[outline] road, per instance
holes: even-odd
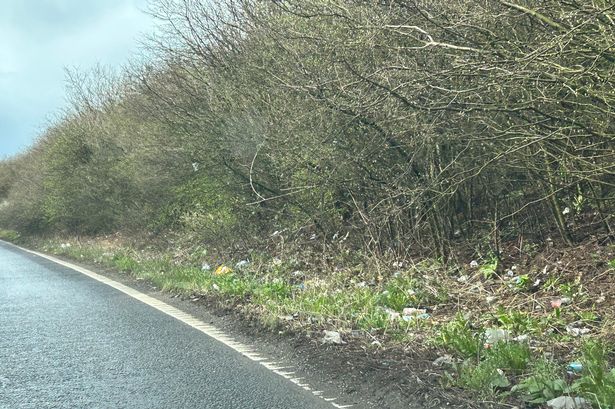
[[[0,242],[0,409],[88,408],[133,408],[282,409],[329,409],[333,406],[201,332],[115,289],[72,270]]]

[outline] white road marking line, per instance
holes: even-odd
[[[251,360],[261,365],[276,374],[307,391],[311,392],[316,396],[330,403],[337,408],[349,408],[354,405],[339,405],[332,402],[338,398],[326,398],[322,396],[323,391],[315,391],[306,383],[302,383],[303,378],[292,378],[293,372],[285,372],[281,369],[293,369],[280,362],[268,362],[258,354],[254,352],[254,348],[236,341],[212,325],[204,322],[195,317],[152,297],[142,293],[132,288],[84,268],[48,255],[34,251],[0,240],[1,242],[73,270],[85,275],[97,281],[107,285],[179,321],[184,323],[232,349]]]

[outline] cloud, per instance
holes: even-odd
[[[125,0],[109,0],[87,1],[65,0],[8,0],[9,5],[5,5],[0,22],[4,25],[10,25],[18,23],[24,35],[32,39],[59,36],[70,36],[78,32],[110,12],[129,3]]]
[[[143,33],[151,32],[154,28],[153,19],[142,11],[145,7],[145,0],[1,0],[0,5],[0,111],[0,154],[15,153],[16,149],[23,148],[23,141],[33,141],[42,127],[64,104],[64,67],[76,67],[86,70],[98,63],[114,66],[122,65],[137,48],[138,40]]]

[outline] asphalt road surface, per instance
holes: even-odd
[[[331,405],[195,329],[116,290],[79,273],[0,242],[0,409],[88,408],[141,408],[272,409],[283,408],[332,409]]]

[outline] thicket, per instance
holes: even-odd
[[[454,1],[366,0],[155,0],[150,10],[162,23],[160,32],[147,41],[147,59],[116,74],[99,68],[88,74],[68,73],[71,108],[45,132],[28,152],[0,163],[0,225],[26,233],[62,232],[93,234],[117,231],[173,233],[190,243],[226,249],[255,249],[276,231],[288,239],[317,238],[314,243],[338,243],[378,254],[431,253],[445,260],[462,246],[499,257],[504,240],[541,241],[556,233],[567,246],[592,234],[612,237],[615,194],[615,5],[609,0],[458,0]]]

